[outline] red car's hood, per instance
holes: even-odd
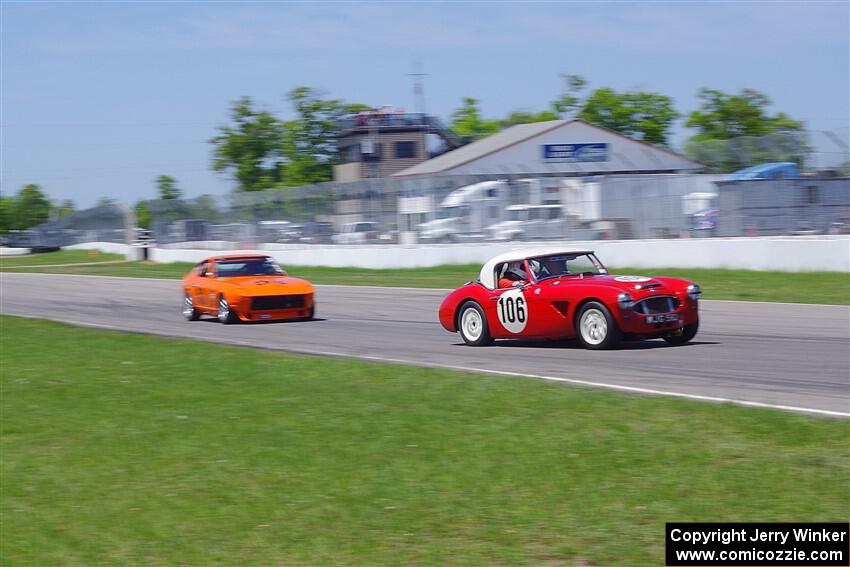
[[[664,286],[665,282],[657,278],[634,275],[603,275],[601,276],[592,276],[594,281],[621,288],[625,291],[632,291],[642,289],[648,286],[653,287]]]
[[[273,275],[268,276],[251,276],[227,278],[223,280],[229,285],[232,286],[242,295],[258,296],[277,295],[302,294],[312,293],[313,289],[311,284],[305,280],[289,276]]]
[[[588,285],[603,285],[616,288],[630,293],[634,296],[636,292],[648,289],[652,289],[656,293],[663,290],[668,292],[672,292],[671,283],[667,278],[655,278],[642,276],[628,275],[588,275],[586,276],[574,276],[544,280],[541,285],[552,284],[557,281],[562,285],[567,282],[571,284],[580,283]]]

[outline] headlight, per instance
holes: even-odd
[[[695,300],[699,300],[701,297],[701,287],[697,284],[692,284],[687,287],[687,293],[690,299]]]
[[[624,292],[618,295],[618,305],[621,309],[626,310],[630,309],[634,306],[634,301],[632,297],[629,293]]]

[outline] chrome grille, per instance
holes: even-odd
[[[675,311],[679,307],[680,302],[677,298],[670,296],[658,296],[646,298],[635,303],[633,310],[638,313],[649,315],[668,313]]]

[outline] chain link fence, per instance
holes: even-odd
[[[725,182],[726,176],[702,174],[637,174],[563,177],[481,176],[433,176],[374,179],[348,183],[327,183],[279,190],[150,202],[153,240],[158,247],[216,249],[264,247],[269,250],[297,245],[361,245],[555,240],[574,241],[615,239],[680,238],[850,233],[850,181],[846,178],[757,179]],[[28,246],[64,246],[87,242],[135,242],[131,216],[125,207],[110,205],[86,210],[27,231]]]
[[[742,136],[726,140],[691,141],[686,146],[686,153],[694,160],[705,165],[709,171],[735,171],[758,163],[787,162],[804,163],[811,152],[808,133],[799,131],[780,131],[757,137],[753,136]]]
[[[722,181],[717,184],[719,190],[717,223],[716,232],[718,236],[763,236],[786,235],[850,234],[850,181],[846,178],[820,179],[804,177],[797,179]]]
[[[386,178],[347,183],[328,183],[296,188],[176,201],[158,201],[151,204],[154,236],[160,246],[219,249],[263,245],[266,249],[300,244],[381,244],[448,243],[502,241],[628,239],[759,235],[842,232],[848,208],[848,179],[755,180],[724,182],[725,175],[647,174],[577,177],[435,176],[402,179]],[[793,213],[765,212],[776,201],[793,203]]]
[[[126,243],[133,236],[128,223],[132,220],[128,215],[128,210],[120,205],[105,205],[76,212],[64,218],[39,225],[35,227],[9,236],[11,245],[34,248],[49,248],[67,246],[80,243],[99,242]]]

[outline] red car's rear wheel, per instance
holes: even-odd
[[[467,301],[460,307],[458,318],[458,330],[461,337],[467,345],[476,346],[483,346],[492,343],[493,340],[490,334],[485,314],[480,306],[475,301]]]

